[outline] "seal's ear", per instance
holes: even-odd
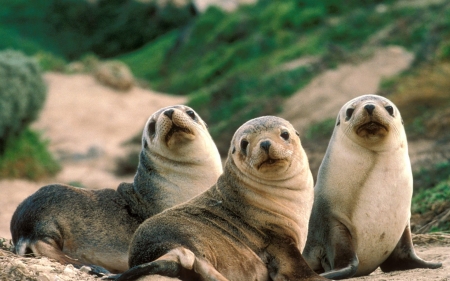
[[[234,154],[236,151],[235,147],[233,146],[232,152],[230,153]]]
[[[402,117],[401,120],[401,124],[404,125],[404,122]]]
[[[298,131],[296,129],[295,133],[299,138],[300,136],[300,135]]]
[[[340,116],[338,113],[336,126],[339,126],[340,124]]]

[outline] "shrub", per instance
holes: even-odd
[[[36,119],[46,99],[46,86],[42,77],[40,69],[37,62],[19,52],[13,51],[5,51],[0,53],[0,155],[5,149],[8,140],[19,135],[30,123]]]
[[[38,180],[55,174],[60,170],[60,166],[48,151],[47,147],[48,143],[46,141],[42,141],[42,137],[37,133],[27,128],[16,137],[14,138],[10,138],[6,143],[6,148],[3,154],[0,155],[0,178],[26,178],[32,180]]]

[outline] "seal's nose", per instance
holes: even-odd
[[[164,110],[164,115],[165,115],[171,119],[172,119],[172,114],[173,116],[174,109],[169,109],[165,111]]]
[[[371,115],[372,115],[375,108],[376,107],[372,104],[368,104],[364,106],[364,107],[370,116]]]
[[[270,146],[271,146],[271,142],[267,140],[265,141],[264,141],[260,143],[260,147],[267,152],[269,152]]]

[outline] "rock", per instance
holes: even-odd
[[[103,62],[98,65],[94,71],[94,77],[100,82],[105,85],[121,91],[128,91],[133,87],[134,83],[134,78],[130,70],[127,65],[121,62],[117,61],[111,61],[107,62]]]

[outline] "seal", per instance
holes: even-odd
[[[222,172],[221,158],[204,122],[193,109],[182,105],[161,108],[149,118],[143,131],[142,146],[138,168],[133,183],[122,183],[117,189],[87,190],[60,184],[44,186],[21,203],[13,215],[10,227],[16,253],[20,255],[30,254],[52,258],[64,264],[72,264],[76,266],[91,265],[94,273],[104,272],[100,267],[114,273],[122,272],[128,269],[128,249],[133,233],[144,220],[168,208],[189,200],[212,186]]]
[[[380,266],[384,272],[417,268],[437,268],[442,264],[423,261],[415,253],[412,242],[409,219],[412,194],[412,175],[407,140],[400,113],[396,106],[386,98],[375,95],[363,95],[347,102],[340,110],[335,127],[324,158],[319,169],[307,241],[303,255],[313,270],[330,279],[341,279],[356,276],[368,275]]]
[[[311,270],[301,255],[307,233],[307,227],[313,201],[313,181],[306,154],[301,145],[300,138],[291,124],[284,119],[272,116],[265,116],[248,121],[237,130],[233,137],[224,169],[216,184],[207,191],[187,202],[167,210],[146,220],[135,233],[130,248],[129,269],[114,280],[135,280],[144,275],[158,275],[185,280],[327,280]]]

